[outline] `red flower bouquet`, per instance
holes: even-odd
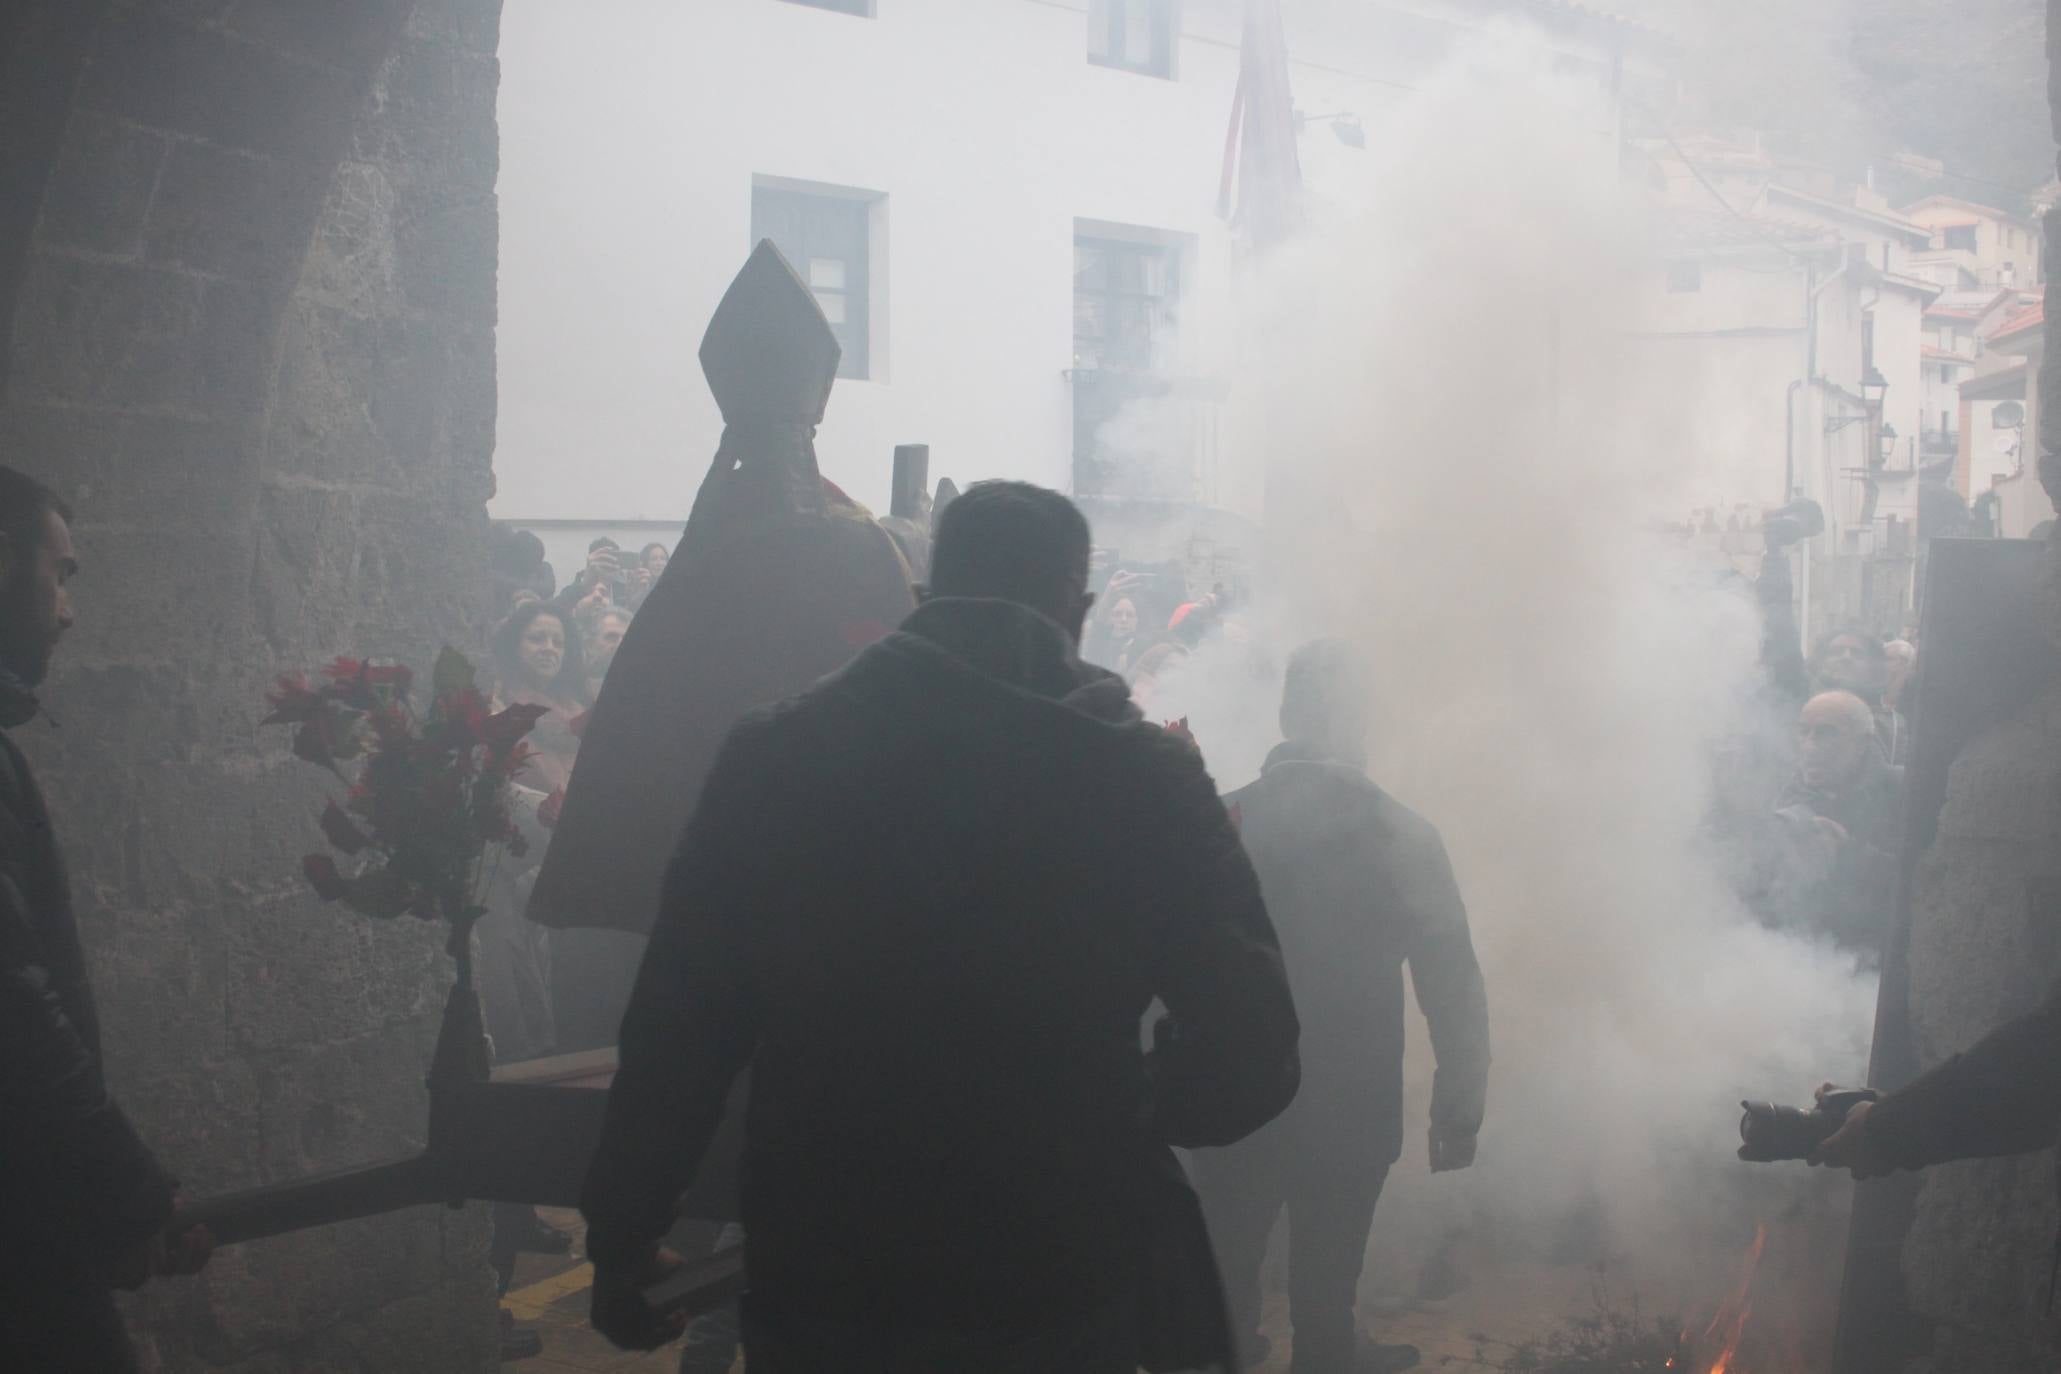
[[[451,924],[450,948],[467,982],[470,928],[480,915],[485,862],[490,850],[522,854],[525,845],[511,812],[510,786],[530,755],[523,741],[546,708],[526,705],[492,711],[468,660],[447,647],[437,659],[427,711],[418,712],[411,697],[414,676],[408,668],[340,657],[315,675],[288,674],[267,694],[271,712],[262,723],[293,727],[293,753],[336,774],[348,790],[320,815],[321,828],[335,854],[311,853],[301,861],[304,875],[320,897],[371,917],[443,919]]]

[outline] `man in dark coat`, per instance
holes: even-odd
[[[174,1185],[109,1095],[103,1079],[97,1018],[63,864],[42,798],[26,760],[12,739],[0,733],[0,1162],[0,1214],[7,1216],[8,1241],[0,1250],[0,1369],[56,1374],[106,1374],[134,1369],[134,1357],[109,1288],[136,1286],[153,1273],[192,1272],[206,1259],[206,1235],[189,1231],[169,1246],[164,1239],[174,1211]],[[48,489],[16,471],[0,467],[0,729],[25,726],[39,711],[33,689],[41,682],[58,639],[73,621],[65,584],[76,567],[66,508]]]
[[[1796,721],[1797,771],[1756,837],[1755,876],[1745,895],[1749,904],[1766,923],[1829,939],[1873,963],[1879,956],[1894,900],[1904,771],[1886,762],[1878,745],[1878,720],[1864,699],[1837,689],[1818,694],[1805,703]]]
[[[949,507],[936,534],[929,596],[898,630],[803,696],[741,722],[723,748],[671,869],[661,913],[626,1016],[604,1136],[584,1192],[597,1326],[624,1345],[665,1338],[635,1287],[665,1267],[656,1245],[720,1118],[733,1080],[751,1065],[744,1148],[745,1348],[753,1373],[945,1370],[1095,1374],[1222,1365],[1230,1344],[1200,1211],[1168,1147],[1231,1143],[1278,1113],[1295,1092],[1297,1019],[1256,879],[1205,771],[1185,743],[1138,721],[1119,679],[1080,663],[1075,649],[1088,604],[1089,529],[1063,496],[1019,483],[976,485]],[[1156,997],[1169,1009],[1148,1055],[1139,1049],[1139,1020]]]
[[[1431,1110],[1430,1159],[1434,1172],[1468,1167],[1484,1110],[1489,1044],[1485,994],[1465,911],[1440,835],[1430,824],[1372,783],[1364,771],[1368,684],[1352,650],[1339,641],[1319,641],[1296,652],[1289,666],[1281,713],[1285,742],[1271,753],[1259,780],[1228,798],[1279,934],[1303,1026],[1303,1088],[1287,1113],[1237,1147],[1200,1156],[1204,1198],[1236,1328],[1250,1359],[1259,1355],[1260,1273],[1270,1230],[1285,1205],[1289,1219],[1291,1312],[1296,1374],[1410,1367],[1417,1359],[1411,1346],[1361,1346],[1352,1309],[1375,1206],[1389,1166],[1399,1157],[1403,1133],[1404,963],[1408,964],[1437,1059]]]

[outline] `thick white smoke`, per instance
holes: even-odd
[[[1681,463],[1680,415],[1723,408],[1723,376],[1659,374],[1631,341],[1645,226],[1634,195],[1620,187],[1606,120],[1579,88],[1561,84],[1514,44],[1471,54],[1419,95],[1368,151],[1365,188],[1319,214],[1306,239],[1278,253],[1246,290],[1239,400],[1259,431],[1245,447],[1317,493],[1307,532],[1268,573],[1282,599],[1252,610],[1250,627],[1293,626],[1261,647],[1216,643],[1156,694],[1155,714],[1187,714],[1226,788],[1249,779],[1274,735],[1275,665],[1296,636],[1344,633],[1367,647],[1378,683],[1373,776],[1442,828],[1470,907],[1491,1001],[1496,1057],[1479,1167],[1471,1174],[1411,1183],[1423,1166],[1423,1098],[1416,1100],[1396,1198],[1434,1189],[1494,1218],[1499,1234],[1544,1247],[1571,1228],[1648,1277],[1685,1256],[1731,1264],[1712,1218],[1772,1207],[1780,1198],[1843,1196],[1825,1175],[1750,1169],[1732,1158],[1741,1095],[1802,1097],[1820,1079],[1860,1077],[1874,992],[1847,957],[1759,928],[1740,910],[1711,859],[1705,835],[1713,750],[1739,723],[1756,671],[1759,626],[1749,598],[1665,534],[1714,477]],[[1427,1079],[1421,1022],[1413,1022],[1413,1079]],[[1387,1201],[1377,1233],[1409,1208]]]

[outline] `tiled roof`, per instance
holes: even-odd
[[[1762,215],[1742,217],[1715,210],[1669,208],[1656,216],[1656,238],[1662,254],[1688,254],[1740,248],[1807,245],[1834,242],[1837,236],[1828,228]]]
[[[1934,298],[1942,289],[1938,284],[1925,279],[1912,277],[1892,272],[1880,272],[1880,277],[1885,283]]]
[[[1945,195],[1932,195],[1920,199],[1902,208],[1899,213],[1907,217],[1916,211],[1935,205],[1952,206],[1971,211],[1984,219],[2005,220],[2022,225],[2028,222],[2021,214],[1957,197]],[[1971,220],[1953,221],[1959,223],[1974,223],[1979,221]]]
[[[1989,335],[1992,342],[2026,331],[2043,323],[2043,303],[2036,303],[2005,318]]]
[[[1961,383],[1959,389],[1962,396],[1967,399],[2011,398],[2022,395],[2028,369],[2026,364],[2021,362],[1995,372],[1967,379]]]
[[[1825,212],[1863,220],[1882,225],[1909,238],[1929,240],[1932,232],[1928,227],[1917,223],[1894,211],[1875,209],[1821,197],[1776,183],[1768,187],[1768,196],[1789,199]]]

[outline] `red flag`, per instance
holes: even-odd
[[[1225,148],[1218,214],[1244,233],[1251,249],[1261,253],[1288,237],[1300,223],[1301,176],[1295,116],[1280,0],[1246,0],[1239,74]]]

